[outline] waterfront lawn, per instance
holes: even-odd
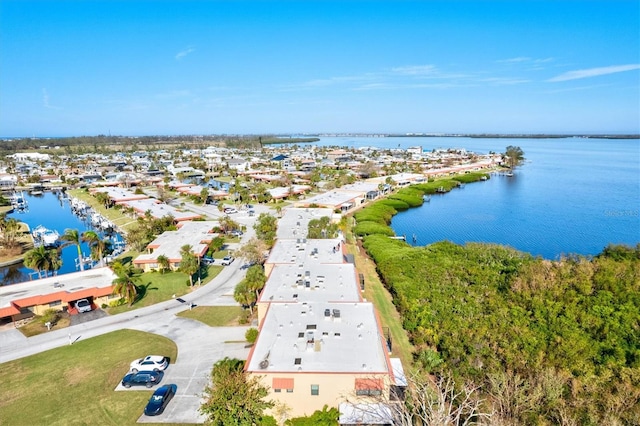
[[[117,425],[136,424],[153,390],[114,392],[115,388],[126,373],[132,360],[150,354],[160,354],[168,356],[173,364],[177,356],[177,347],[174,342],[162,336],[131,330],[121,330],[96,337],[20,359],[2,364],[2,385],[0,389],[0,410],[3,425],[28,425],[37,424],[60,425],[105,424]]]
[[[179,272],[148,272],[134,278],[134,282],[138,288],[138,297],[132,306],[124,305],[107,308],[107,312],[112,315],[148,306],[172,299],[174,295],[180,297],[190,292],[189,281],[188,277],[185,273]],[[218,265],[212,265],[202,269],[201,276],[201,284],[203,285],[209,282],[222,271],[223,267]],[[194,286],[198,285],[197,276],[194,280]]]
[[[241,306],[198,306],[193,309],[180,312],[177,316],[193,319],[199,321],[212,327],[219,327],[224,326],[237,325],[237,321],[241,314],[242,310]]]
[[[128,216],[124,213],[122,209],[110,208],[108,209],[102,204],[92,195],[86,189],[74,189],[68,191],[68,195],[85,202],[94,210],[112,222],[112,223],[125,231],[132,227],[136,226],[138,222],[136,218]]]

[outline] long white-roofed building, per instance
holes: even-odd
[[[308,226],[310,221],[319,219],[323,217],[328,217],[332,220],[339,221],[340,215],[335,215],[339,217],[334,220],[334,213],[332,209],[328,208],[296,208],[290,207],[285,209],[282,218],[279,219],[276,237],[279,239],[289,239],[306,238],[308,233]]]

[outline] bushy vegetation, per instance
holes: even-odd
[[[506,247],[481,244],[456,245],[447,241],[416,249],[382,235],[365,236],[364,246],[373,258],[384,281],[394,296],[394,301],[403,318],[404,325],[417,349],[416,359],[423,367],[438,371],[450,371],[467,382],[472,382],[482,387],[498,418],[507,424],[554,424],[569,421],[579,424],[638,424],[640,418],[640,247],[609,247],[594,259],[573,257],[554,262],[533,257]]]
[[[497,424],[587,424],[640,424],[640,256],[640,247],[610,246],[593,259],[575,256],[552,262],[503,246],[483,244],[458,245],[448,242],[441,242],[425,247],[412,247],[402,241],[389,239],[393,232],[388,225],[396,211],[422,202],[422,194],[433,194],[440,188],[446,191],[464,183],[480,180],[484,174],[472,173],[453,178],[415,185],[400,191],[392,198],[375,203],[354,215],[357,222],[354,232],[364,238],[363,246],[373,258],[403,320],[403,325],[416,348],[415,359],[417,366],[438,376],[451,374],[458,383],[472,384],[482,390],[487,406],[485,411],[494,413],[492,420]]]

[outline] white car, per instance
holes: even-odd
[[[154,355],[150,355],[143,358],[134,361],[130,364],[130,368],[131,372],[136,373],[139,371],[163,371],[169,366],[169,361],[167,357]]]
[[[89,312],[92,310],[92,306],[88,299],[78,299],[80,300],[76,301],[75,306],[78,312],[80,313]]]
[[[234,260],[234,258],[230,256],[226,256],[221,260],[221,264],[225,266],[227,266],[231,264]]]
[[[222,211],[226,214],[233,214],[238,213],[237,209],[233,207],[227,207]]]

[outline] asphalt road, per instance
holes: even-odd
[[[64,329],[52,331],[28,338],[15,329],[0,331],[0,364],[61,346],[73,344],[77,340],[86,339],[121,329],[135,329],[168,337],[178,345],[178,359],[168,367],[161,383],[174,383],[178,386],[176,395],[162,415],[151,417],[141,416],[138,422],[165,423],[204,423],[204,418],[197,412],[213,364],[224,357],[247,359],[249,348],[243,343],[228,343],[233,342],[244,342],[244,335],[247,327],[210,327],[193,320],[177,317],[177,313],[189,309],[191,303],[200,306],[237,306],[233,298],[233,289],[243,279],[246,269],[242,268],[243,262],[238,260],[223,269],[219,275],[206,285],[199,287],[181,298],[184,302],[170,300],[155,305],[116,315],[93,319]],[[244,211],[233,215],[234,220],[247,226],[247,231],[242,237],[242,242],[254,237],[253,223],[261,211],[256,210],[256,216],[251,217]],[[210,217],[219,217],[223,215],[213,206],[198,206],[188,205],[187,207]],[[131,392],[142,391],[152,393],[144,387],[125,389],[118,385],[115,390]],[[123,376],[128,372],[122,371]]]

